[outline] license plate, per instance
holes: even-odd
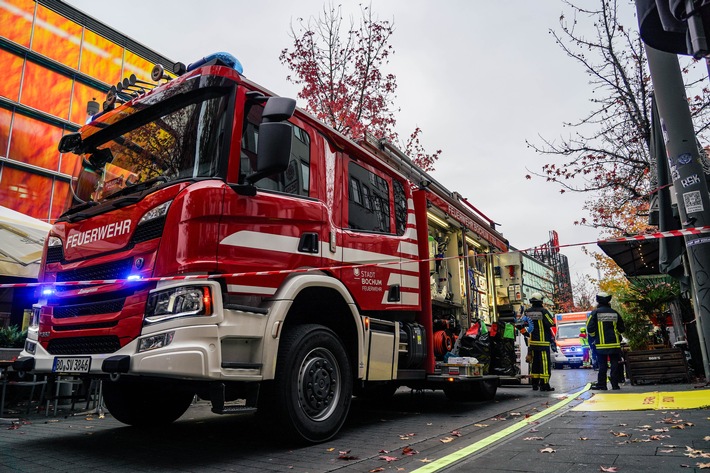
[[[87,373],[90,371],[91,357],[55,357],[53,365],[52,371],[58,373]]]

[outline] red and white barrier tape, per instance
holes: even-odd
[[[332,266],[283,270],[234,273],[224,274],[192,275],[145,278],[135,280],[123,279],[93,280],[82,281],[50,282],[0,284],[0,288],[24,288],[46,286],[87,286],[104,285],[120,283],[137,283],[185,280],[207,280],[225,278],[260,276],[268,276],[311,272],[315,271],[336,270],[382,266],[437,261],[464,258],[461,256],[416,260],[404,260],[356,265]],[[694,235],[710,232],[710,225],[692,228],[660,232],[586,242],[555,246],[554,248],[559,248],[603,243],[628,242]]]

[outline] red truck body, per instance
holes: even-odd
[[[468,291],[470,275],[479,274],[493,287],[493,272],[486,255],[507,250],[508,242],[458,194],[448,191],[386,141],[355,143],[318,121],[246,79],[219,56],[147,92],[113,91],[104,112],[60,145],[60,151],[79,154],[72,207],[53,225],[44,255],[40,280],[45,284],[18,368],[52,375],[67,374],[103,380],[106,405],[116,418],[133,426],[177,419],[195,395],[211,400],[215,413],[267,410],[295,437],[318,443],[334,436],[345,421],[352,395],[391,394],[401,385],[443,388],[454,399],[493,398],[499,380],[493,376],[446,376],[444,355],[434,347],[433,339],[468,327],[480,303]],[[127,102],[115,108],[110,101],[123,97]]]

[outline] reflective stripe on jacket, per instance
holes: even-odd
[[[553,340],[551,328],[554,324],[554,319],[548,310],[540,306],[533,306],[525,311],[525,316],[533,322],[533,329],[530,335],[529,346],[534,347],[549,347]]]
[[[609,306],[600,306],[592,311],[587,323],[587,334],[595,340],[595,345],[597,350],[612,349],[620,349],[621,335],[625,329],[623,320],[616,311]]]

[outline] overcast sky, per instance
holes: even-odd
[[[574,121],[590,111],[588,77],[577,63],[567,57],[549,34],[551,28],[557,29],[564,6],[559,0],[436,0],[372,0],[372,9],[380,19],[394,20],[396,30],[390,41],[396,51],[385,71],[397,75],[398,132],[405,137],[418,125],[423,131],[422,142],[428,151],[444,150],[432,176],[452,191],[457,191],[499,225],[499,229],[512,245],[522,250],[547,242],[551,230],[557,230],[562,245],[597,241],[598,231],[574,225],[574,221],[589,215],[582,209],[585,195],[559,194],[560,186],[539,179],[525,180],[526,168],[538,171],[547,160],[528,148],[525,139],[539,142],[538,135],[555,140],[567,132],[562,121]],[[285,80],[290,71],[278,61],[280,50],[291,47],[290,25],[299,18],[319,15],[323,0],[246,0],[122,0],[118,2],[87,0],[66,0],[70,4],[172,60],[188,64],[212,52],[227,51],[240,58],[246,76],[278,94],[295,97],[299,89]],[[584,256],[579,245],[561,249],[569,259],[573,281],[582,273],[597,277],[591,258]],[[343,2],[345,13],[359,15],[358,2]],[[634,7],[622,4],[630,16]],[[587,247],[600,252],[595,244]]]

